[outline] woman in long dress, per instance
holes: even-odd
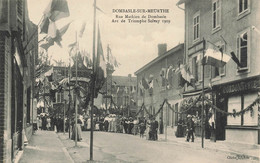
[[[148,120],[146,124],[146,131],[145,129],[146,140],[149,140],[149,136],[150,128],[150,120]]]

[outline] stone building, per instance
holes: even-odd
[[[37,26],[32,23],[29,19],[28,14],[27,4],[26,0],[14,0],[4,1],[6,0],[0,2],[0,69],[0,162],[12,162],[18,152],[23,149],[24,145],[25,136],[29,139],[32,134],[33,128],[33,117],[32,119],[34,104],[33,100],[34,94],[34,67],[38,54],[38,35]]]
[[[179,106],[181,101],[181,96],[180,94],[182,89],[180,86],[180,76],[174,71],[178,69],[178,65],[182,63],[184,51],[184,44],[180,44],[171,49],[167,51],[167,44],[158,44],[158,57],[151,61],[135,72],[135,74],[137,77],[137,99],[138,111],[143,104],[149,112],[149,114],[154,115],[158,111],[160,107],[163,103],[166,98],[174,110],[172,110],[165,105],[161,112],[156,118],[156,119],[161,121],[171,129],[172,127],[177,125],[177,122],[179,114],[173,113],[180,110]],[[142,87],[146,81],[149,85],[147,89]],[[143,115],[147,114],[144,111]],[[173,131],[170,133],[173,134]]]
[[[209,135],[218,140],[222,140],[256,144],[260,144],[259,127],[259,102],[254,101],[259,97],[260,74],[259,73],[260,67],[259,63],[260,59],[259,53],[260,47],[259,48],[260,35],[259,31],[260,27],[260,18],[259,1],[247,0],[228,1],[220,0],[212,0],[208,1],[200,0],[181,0],[176,4],[183,8],[184,4],[185,20],[185,63],[189,65],[196,80],[195,87],[185,87],[185,94],[191,96],[202,91],[202,83],[203,79],[202,64],[196,61],[205,53],[210,44],[212,44],[226,54],[238,59],[239,64],[230,59],[224,67],[218,67],[210,65],[205,65],[204,74],[204,80],[205,90],[213,102],[213,106],[206,107],[206,129],[209,119],[209,113],[212,107],[219,109],[212,112],[214,125],[216,131],[215,135]]]

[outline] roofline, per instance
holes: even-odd
[[[161,55],[157,57],[142,67],[135,72],[134,75],[136,75],[136,76],[143,71],[148,68],[155,63],[163,59],[171,54],[180,50],[181,50],[182,46],[184,49],[184,43],[182,43],[178,45],[169,50]]]

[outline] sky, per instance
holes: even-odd
[[[132,74],[158,56],[158,49],[157,44],[166,43],[168,50],[184,42],[184,11],[180,9],[176,6],[177,0],[97,0],[97,6],[104,12],[97,11],[97,23],[100,29],[101,39],[105,56],[107,53],[107,44],[111,48],[112,54],[121,65],[117,68],[115,68],[113,75],[127,76],[128,74]],[[61,60],[65,62],[69,61],[68,45],[72,43],[76,40],[76,31],[80,31],[81,25],[85,20],[86,24],[85,32],[81,38],[77,37],[79,44],[79,48],[88,52],[92,55],[93,39],[93,6],[94,0],[67,0],[70,12],[70,16],[66,18],[61,19],[56,22],[58,29],[72,21],[72,22],[68,30],[62,38],[62,48],[56,45],[56,44],[48,49],[48,55],[54,60]],[[112,21],[117,15],[125,17],[125,15],[142,17],[144,14],[147,18],[148,15],[157,16],[166,16],[166,20],[170,20],[170,23],[163,23],[161,18],[159,24],[153,23],[129,23],[127,18],[125,23],[121,23],[121,18],[118,23],[112,22]],[[29,17],[33,23],[38,24],[42,17],[45,9],[50,2],[50,0],[27,0],[28,3]],[[117,13],[113,12],[113,9],[169,9],[169,13],[133,13]],[[39,38],[43,37],[47,34],[39,34]]]

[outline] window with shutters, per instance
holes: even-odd
[[[220,0],[214,0],[212,3],[212,27],[213,31],[214,31],[220,28],[221,24],[220,25],[221,21],[221,4]]]
[[[199,40],[200,30],[200,14],[198,11],[195,15],[194,13],[193,22],[193,41],[195,42]]]
[[[249,66],[249,58],[250,46],[249,48],[250,44],[250,40],[249,35],[250,37],[249,29],[248,29],[244,31],[243,31],[238,34],[237,41],[237,52],[239,61],[241,65],[241,67],[238,67],[238,71],[243,71],[248,70]]]

